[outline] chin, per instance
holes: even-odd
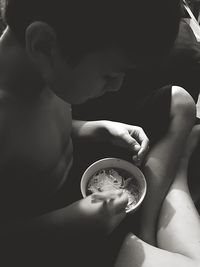
[[[77,101],[77,99],[71,102],[72,105],[78,105],[83,104],[89,100],[89,98],[81,98],[83,99],[78,99]]]
[[[103,93],[105,92],[101,93],[97,95],[93,96],[85,97],[78,99],[74,99],[73,103],[70,104],[77,105],[83,104],[91,100],[101,97],[101,96],[105,94]]]

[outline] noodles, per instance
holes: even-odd
[[[136,205],[139,200],[140,193],[139,186],[136,179],[128,173],[128,172],[121,169],[115,169],[111,168],[109,169],[103,169],[94,174],[90,180],[89,181],[87,187],[87,194],[96,193],[105,191],[122,189],[127,193],[128,197],[128,202],[126,210],[129,211],[132,207]]]

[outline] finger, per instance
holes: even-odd
[[[125,143],[126,147],[128,147],[129,150],[133,152],[138,153],[138,150],[139,152],[141,146],[140,145],[128,132],[126,135],[125,133],[122,137]]]
[[[141,166],[142,163],[145,157],[149,150],[149,145],[146,149],[146,147],[143,149],[142,147],[141,149],[138,153],[138,154],[133,156],[132,159],[135,165],[137,166]]]
[[[93,193],[91,196],[91,198],[93,202],[104,201],[112,200],[113,198],[113,200],[117,197],[121,196],[123,192],[123,190],[108,190],[110,191],[105,191],[97,193]]]
[[[142,160],[148,151],[149,149],[149,140],[147,136],[143,130],[142,128],[138,127],[137,130],[137,135],[135,132],[135,137],[140,144],[140,148],[138,152],[138,160]]]
[[[125,193],[122,194],[122,195],[114,200],[113,203],[115,209],[115,213],[117,214],[125,212],[125,208],[127,207],[128,201],[128,195]]]
[[[142,161],[139,157],[138,159],[138,155],[134,155],[132,158],[134,164],[139,167],[141,165]]]
[[[148,153],[149,149],[149,140],[150,139],[146,138],[142,141],[140,149],[138,153],[138,158],[141,162],[142,161],[147,153]]]

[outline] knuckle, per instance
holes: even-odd
[[[144,132],[142,128],[143,127],[137,126],[137,128],[139,132],[143,132],[144,134]]]
[[[127,139],[128,134],[129,136],[128,132],[122,131],[118,134],[118,139],[122,139],[123,140]]]
[[[133,138],[130,142],[130,145],[133,146],[137,145],[138,144],[136,140],[134,139]]]
[[[146,138],[146,143],[148,147],[150,142],[149,138]]]
[[[127,134],[124,132],[120,132],[119,135],[120,138],[122,138],[126,137]]]
[[[148,138],[147,137],[143,143],[142,141],[141,147],[144,149],[149,149],[149,144],[150,142]]]

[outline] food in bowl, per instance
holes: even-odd
[[[102,191],[117,190],[122,189],[128,196],[128,203],[126,209],[127,212],[133,208],[138,202],[140,198],[140,187],[136,178],[131,174],[129,172],[119,168],[106,168],[98,171],[90,178],[87,184],[87,188],[86,194],[88,195],[93,193],[104,192]]]
[[[140,169],[131,163],[125,160],[117,158],[103,158],[93,163],[86,169],[81,178],[80,187],[83,197],[86,197],[91,194],[95,193],[98,201],[98,197],[102,198],[98,193],[103,191],[114,190],[124,190],[128,195],[128,205],[126,209],[126,213],[131,213],[136,211],[140,206],[143,201],[146,194],[147,188],[147,184],[144,176]]]

